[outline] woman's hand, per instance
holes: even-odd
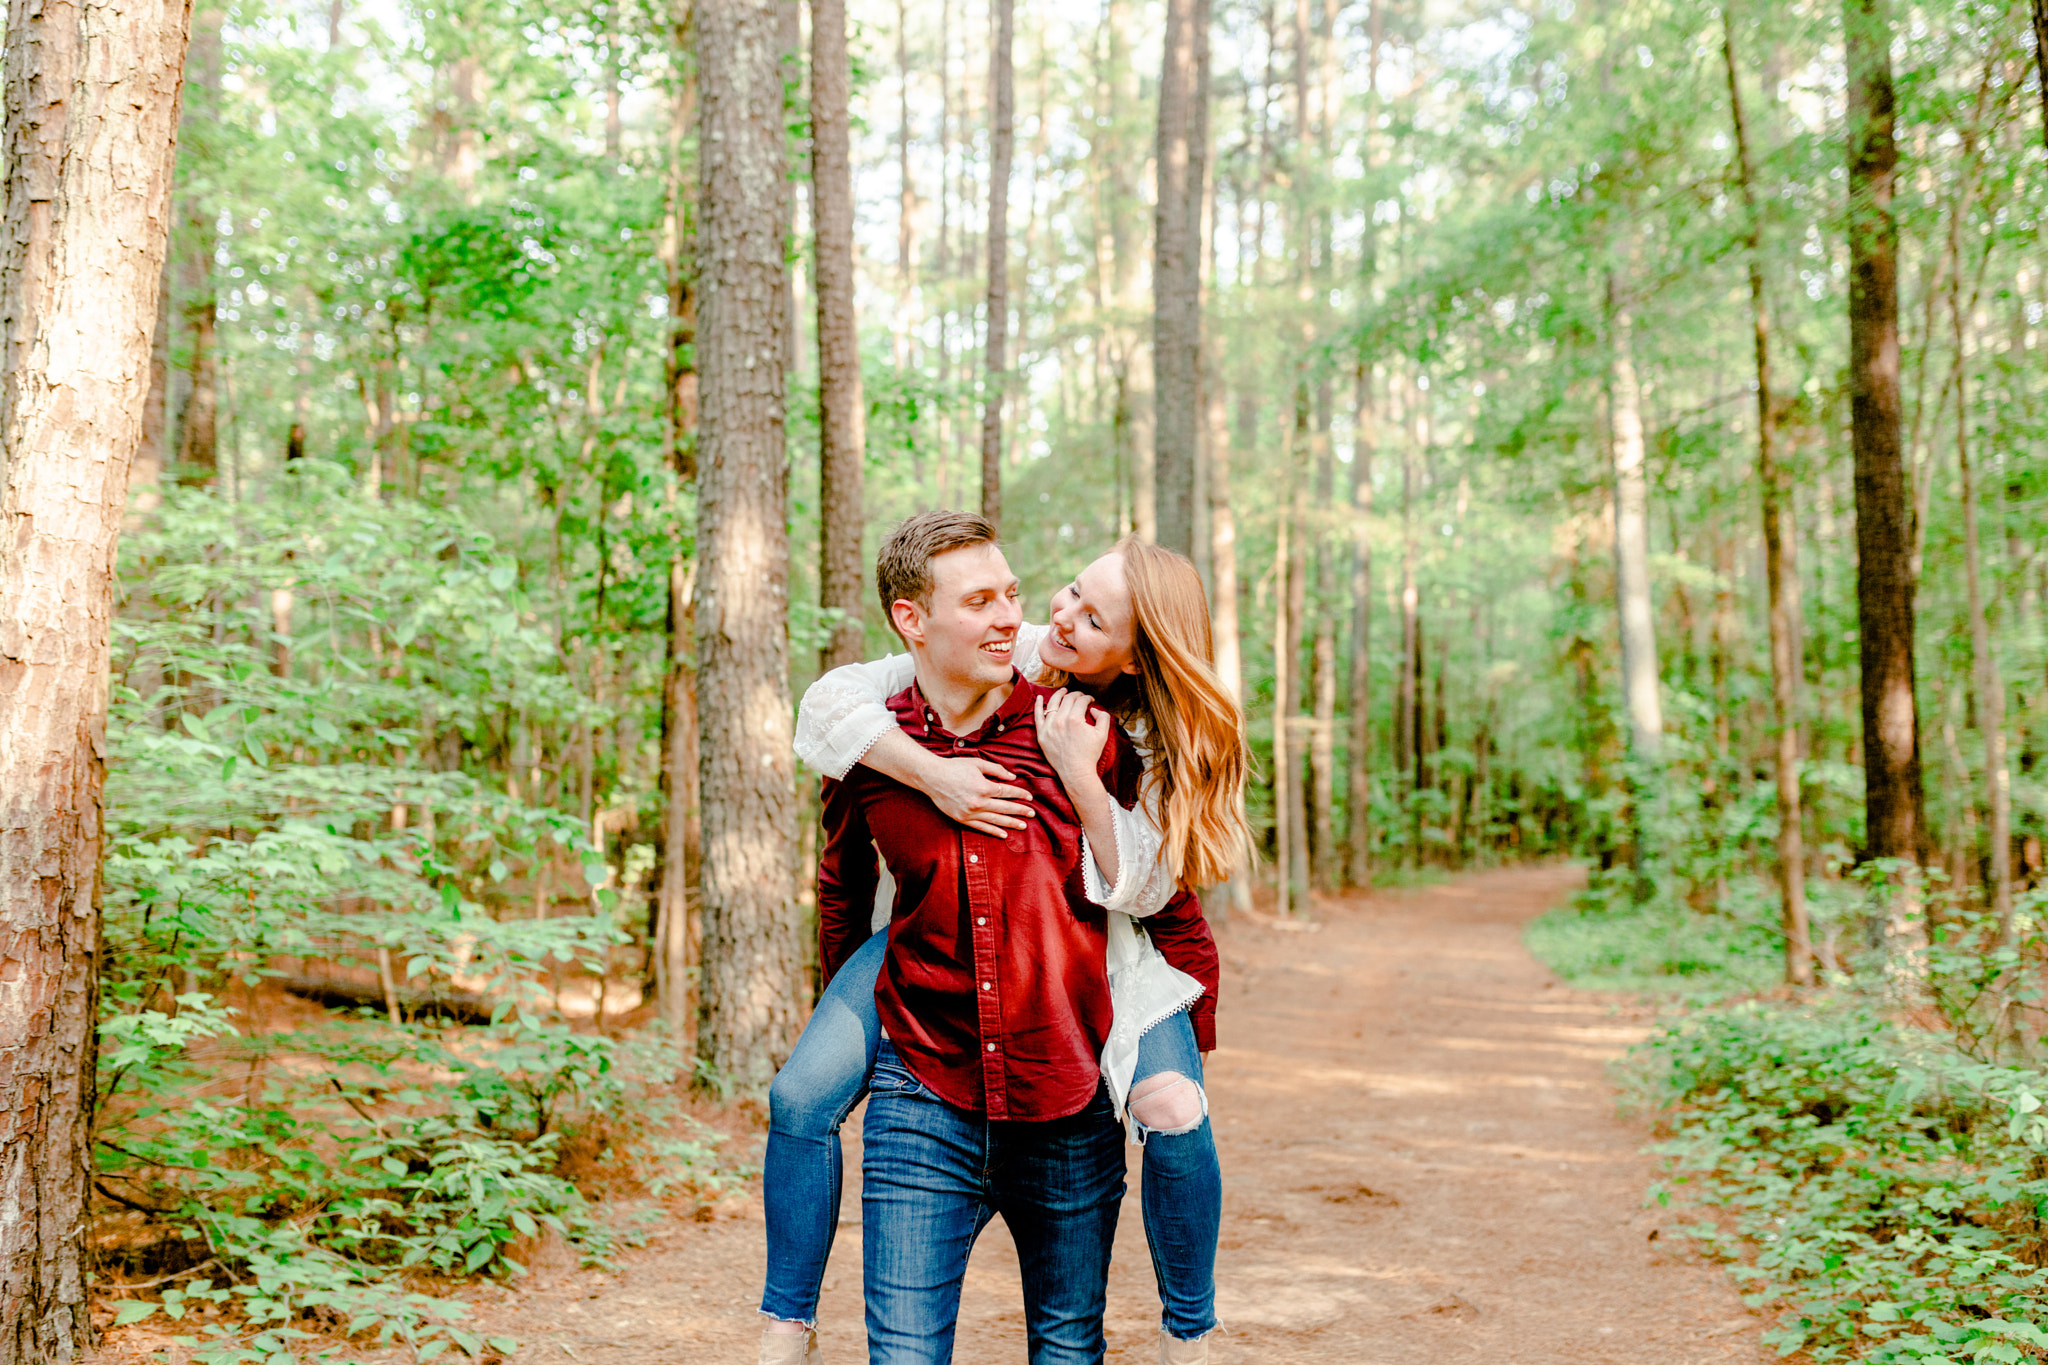
[[[1119,875],[1119,858],[1110,806],[1110,797],[1097,769],[1113,723],[1108,715],[1093,707],[1089,696],[1062,690],[1034,702],[1040,745],[1072,801],[1094,853],[1094,859],[1106,880],[1114,887]]]
[[[1107,714],[1095,709],[1088,695],[1061,690],[1034,702],[1038,735],[1042,750],[1072,796],[1078,787],[1100,784],[1097,769],[1112,723]]]

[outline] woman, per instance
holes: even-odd
[[[1116,1019],[1102,1059],[1106,1081],[1136,1140],[1144,1144],[1143,1213],[1163,1304],[1161,1359],[1171,1365],[1200,1365],[1215,1326],[1213,1273],[1222,1187],[1201,1084],[1201,1051],[1214,1046],[1189,1010],[1213,1005],[1196,976],[1213,976],[1214,950],[1188,889],[1224,880],[1250,849],[1240,798],[1247,762],[1240,711],[1213,671],[1206,595],[1187,558],[1129,538],[1055,594],[1047,627],[1023,626],[1016,645],[1020,670],[1064,689],[1038,716],[1040,741],[1084,823],[1083,871],[1089,897],[1110,911],[1107,962]],[[771,1126],[764,1176],[769,1246],[762,1365],[817,1365],[814,1326],[818,1293],[837,1220],[841,1179],[839,1126],[865,1089],[879,1037],[872,992],[887,939],[876,932],[835,977],[771,1092]],[[839,777],[857,761],[926,792],[947,816],[989,834],[1022,828],[1031,810],[997,764],[930,753],[899,731],[884,701],[913,681],[907,657],[835,669],[806,692],[799,718],[797,752],[810,766]],[[1094,767],[1108,728],[1088,721],[1091,701],[1122,722],[1147,762],[1136,811],[1110,799]],[[1135,920],[1162,912],[1157,947]]]

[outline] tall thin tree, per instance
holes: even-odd
[[[812,217],[815,242],[815,280],[820,416],[820,606],[842,614],[820,654],[820,670],[859,660],[863,647],[865,411],[857,330],[853,235],[854,201],[849,149],[850,68],[847,44],[845,0],[811,0]]]
[[[1791,489],[1776,450],[1776,421],[1770,359],[1770,320],[1765,282],[1761,211],[1755,188],[1755,169],[1740,83],[1734,32],[1735,12],[1732,2],[1723,6],[1724,54],[1737,156],[1735,168],[1746,215],[1745,231],[1757,391],[1757,468],[1765,549],[1776,790],[1778,808],[1777,863],[1786,981],[1799,986],[1812,981],[1812,955],[1806,906],[1798,694],[1803,668],[1798,629],[1798,584],[1793,543],[1786,533]]]
[[[181,211],[175,278],[179,315],[176,349],[181,363],[175,456],[182,480],[206,486],[214,481],[218,466],[219,376],[218,371],[218,301],[214,275],[218,236],[212,179],[218,167],[214,129],[218,126],[224,11],[218,4],[203,0],[193,14],[186,72],[184,124],[194,134],[186,139],[187,155],[179,158],[177,193]]]
[[[679,547],[670,555],[662,707],[660,784],[663,802],[652,950],[659,999],[665,1020],[678,1037],[694,1009],[693,969],[699,965],[701,936],[696,903],[701,861],[699,709],[695,663],[695,574],[692,559]],[[667,459],[679,488],[696,482],[699,384],[695,358],[697,301],[692,217],[695,185],[686,175],[685,149],[696,118],[697,74],[690,0],[673,0],[672,49],[679,68],[671,98],[663,252],[668,291],[668,336],[665,351],[665,434]]]
[[[794,1044],[808,1005],[805,925],[794,882],[797,849],[788,667],[785,461],[787,164],[784,59],[790,52],[781,0],[707,0],[697,6],[701,115],[699,167],[701,321],[696,346],[700,383],[697,632],[701,741],[703,955],[697,1053],[701,1066],[744,1089],[765,1085]]]
[[[52,1365],[84,1359],[91,1349],[86,1234],[95,1056],[107,706],[115,550],[148,393],[151,342],[167,244],[172,164],[190,19],[189,0],[137,5],[114,0],[13,0],[4,24],[4,198],[0,203],[0,316],[7,326],[0,362],[0,930],[7,937],[6,1008],[0,1011],[0,1365]]]
[[[1952,338],[1955,355],[1955,441],[1962,509],[1967,609],[1971,640],[1979,727],[1984,743],[1985,802],[1989,842],[1986,887],[1990,904],[2000,923],[2001,942],[2012,944],[2014,932],[2011,842],[2012,807],[2010,770],[2007,761],[2005,727],[2005,687],[1993,640],[1983,582],[1978,485],[1970,450],[1970,414],[1966,404],[1965,317],[1961,263],[1959,258],[1950,283]],[[1951,236],[1960,235],[1960,212],[1951,224]]]
[[[1013,74],[1014,0],[993,0],[990,81],[992,90],[990,183],[987,238],[986,351],[986,387],[981,433],[981,513],[993,525],[1001,527],[1002,489],[1003,410],[1006,393],[1005,352],[1008,324],[1008,192],[1014,149],[1014,85]]]
[[[2035,49],[2038,85],[2042,112],[2042,136],[2044,147],[2048,147],[2048,0],[2032,0],[2031,10]]]
[[[1370,520],[1372,509],[1372,465],[1377,439],[1370,367],[1360,361],[1355,376],[1355,442],[1350,474],[1353,527],[1351,552],[1352,644],[1349,672],[1350,721],[1347,802],[1349,808],[1347,878],[1352,885],[1371,886],[1371,750],[1373,735],[1370,699],[1372,555]]]
[[[1197,442],[1201,412],[1197,397],[1201,343],[1200,272],[1201,211],[1207,154],[1206,76],[1210,20],[1210,0],[1168,0],[1162,53],[1157,132],[1154,261],[1154,489],[1158,542],[1191,557],[1194,553]]]
[[[1912,859],[1921,855],[1924,830],[1914,652],[1915,612],[1908,482],[1902,448],[1897,268],[1898,238],[1893,202],[1897,173],[1889,0],[1844,0],[1848,85],[1848,208],[1851,431],[1857,528],[1857,590],[1865,783],[1866,857]]]

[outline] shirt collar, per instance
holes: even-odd
[[[1012,668],[1012,691],[1004,702],[971,734],[960,738],[977,738],[988,733],[1002,733],[1034,714],[1034,700],[1043,690],[1025,679],[1019,670]],[[903,728],[914,735],[927,736],[933,733],[946,733],[935,708],[926,699],[918,683],[913,681],[908,693],[909,715],[901,718]]]

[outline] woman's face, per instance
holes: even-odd
[[[1078,683],[1091,688],[1106,687],[1122,675],[1138,672],[1134,654],[1134,623],[1122,555],[1112,552],[1091,563],[1070,583],[1055,592],[1050,605],[1049,631],[1039,650],[1042,663],[1067,673]]]

